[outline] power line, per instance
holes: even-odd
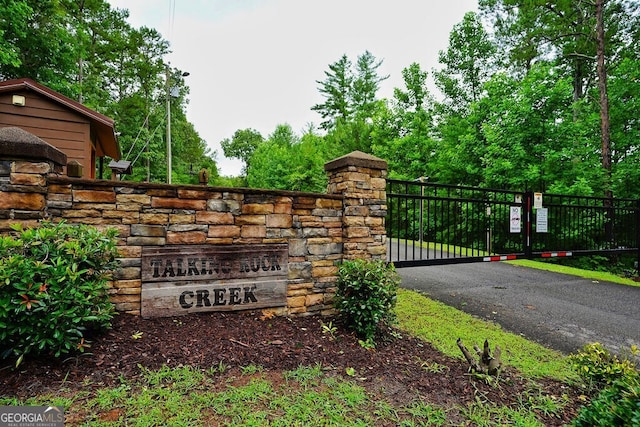
[[[132,167],[133,166],[141,155],[145,150],[147,147],[149,143],[153,138],[158,130],[163,124],[164,123],[160,123],[153,131],[148,137],[146,142],[136,157],[131,163]]]

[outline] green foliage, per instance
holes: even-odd
[[[325,192],[327,184],[327,180],[323,165],[329,160],[326,148],[327,144],[323,139],[313,133],[311,129],[300,139],[295,135],[288,124],[278,126],[265,142],[259,145],[251,157],[251,166],[247,174],[247,183],[250,187],[288,190],[293,191]]]
[[[390,76],[378,76],[378,69],[382,64],[382,60],[378,60],[371,52],[367,51],[357,57],[355,67],[345,53],[338,61],[329,65],[329,71],[325,71],[326,80],[318,81],[320,93],[325,97],[325,103],[314,105],[311,109],[318,112],[324,121],[320,125],[321,129],[330,130],[335,129],[337,125],[367,120],[374,116],[378,106],[377,93],[381,82]]]
[[[598,389],[602,387],[611,385],[617,381],[621,381],[625,382],[630,378],[636,377],[638,373],[634,364],[629,360],[625,358],[620,358],[616,355],[611,353],[599,343],[592,343],[584,346],[580,351],[570,356],[571,361],[574,367],[583,380],[590,386]],[[630,349],[633,356],[637,355],[640,351],[634,346]]]
[[[7,78],[29,77],[37,81],[45,82],[56,91],[69,86],[68,77],[73,75],[75,65],[74,61],[79,47],[74,41],[73,36],[67,29],[67,17],[63,6],[56,0],[20,0],[3,1],[0,10],[3,17],[0,24],[0,32],[3,40],[0,45],[0,76]]]
[[[258,131],[251,129],[240,129],[236,131],[231,139],[225,139],[220,142],[226,157],[241,159],[244,163],[245,174],[249,171],[252,161],[252,157],[257,148],[264,142],[264,139]]]
[[[543,424],[536,418],[536,413],[525,408],[504,406],[500,406],[489,402],[485,402],[478,399],[467,406],[462,412],[465,417],[468,421],[468,425],[472,425],[478,427],[487,427],[511,425],[529,427],[543,427]]]
[[[218,177],[214,156],[184,115],[188,92],[181,70],[171,69],[167,79],[165,58],[170,46],[154,28],[133,28],[127,21],[129,11],[112,8],[107,1],[7,0],[0,4],[0,78],[30,77],[115,119],[124,158],[133,162],[133,174],[124,179],[158,182],[166,180],[166,89],[171,85],[171,112],[173,147],[173,183],[197,184],[197,170],[208,168],[212,184],[314,191],[326,189],[323,163],[354,150],[372,153],[388,161],[390,177],[406,179],[428,176],[432,182],[537,190],[552,193],[587,195],[600,192],[610,180],[601,165],[600,111],[595,62],[595,10],[593,2],[555,2],[512,0],[479,0],[479,13],[470,12],[451,30],[448,47],[439,54],[441,66],[430,74],[443,96],[437,104],[429,94],[426,73],[414,62],[402,71],[405,87],[394,89],[394,99],[377,99],[378,88],[388,76],[379,74],[382,62],[366,50],[353,61],[345,55],[329,65],[323,79],[316,82],[323,101],[310,108],[321,116],[319,126],[327,134],[288,138],[294,143],[285,143],[277,128],[267,147],[258,149],[265,141],[254,129],[239,130],[221,144],[226,155],[244,160],[247,183]],[[640,150],[636,149],[640,131],[636,113],[640,107],[640,57],[636,48],[640,40],[640,5],[630,0],[605,1],[606,56],[612,150],[611,186],[616,196],[638,198]]]
[[[373,154],[388,161],[392,178],[412,180],[421,176],[435,176],[437,169],[434,159],[437,147],[437,143],[433,136],[433,101],[428,91],[427,84],[427,72],[421,70],[417,62],[402,70],[405,88],[394,90],[394,98],[389,104],[380,106],[374,118],[373,128],[371,134],[372,145],[371,150]]]
[[[587,407],[582,408],[572,425],[579,427],[587,427],[600,426],[604,427],[617,426],[635,426],[640,425],[640,376],[629,377],[624,381],[618,380],[600,392],[595,399],[593,399]]]
[[[25,39],[29,30],[27,19],[33,11],[26,3],[19,1],[5,1],[0,4],[0,15],[4,17],[12,16],[13,20],[5,19],[0,20],[0,75],[6,75],[8,67],[17,68],[22,64],[21,51],[21,47],[14,41]]]
[[[491,63],[497,50],[495,43],[491,40],[482,23],[478,14],[467,11],[461,23],[455,25],[449,36],[449,46],[447,50],[439,52],[439,61],[445,68],[434,73],[436,83],[443,93],[447,96],[446,101],[447,105],[455,111],[465,110],[471,102],[478,101],[482,95],[483,89],[483,83],[487,81],[493,70]]]
[[[395,319],[394,310],[397,291],[400,280],[393,265],[380,260],[372,261],[357,259],[343,262],[340,266],[335,299],[335,306],[344,320],[347,327],[351,328],[366,343],[372,343],[381,326],[388,324]]]
[[[170,90],[174,174],[173,181],[177,183],[198,183],[189,172],[194,168],[206,167],[213,178],[218,173],[204,141],[200,138],[185,114],[187,89],[180,70],[171,69],[163,59],[169,51],[169,44],[156,29],[143,27],[134,29],[127,21],[129,14],[127,10],[114,9],[106,0],[81,1],[57,0],[9,0],[0,3],[0,79],[29,77],[116,120],[123,158],[132,162],[134,174],[124,179],[166,182],[166,155],[164,132],[166,128],[166,91]]]
[[[637,254],[625,254],[617,255],[605,256],[599,255],[575,257],[572,258],[568,257],[563,259],[543,260],[544,263],[556,264],[561,266],[565,266],[592,272],[597,272],[610,273],[612,276],[627,277],[633,276],[635,271],[634,263],[637,261]],[[612,280],[604,278],[600,280]],[[637,284],[637,282],[630,282],[633,284]]]
[[[570,356],[576,370],[589,386],[594,387],[601,390],[588,406],[582,409],[572,424],[576,426],[627,426],[640,424],[640,374],[632,361],[613,355],[599,343],[593,343],[587,345],[577,353]],[[638,356],[638,350],[634,345],[631,349],[631,356]]]
[[[109,327],[114,310],[107,291],[108,274],[117,266],[115,240],[116,230],[110,229],[104,233],[87,225],[44,222],[37,228],[22,229],[19,225],[14,227],[19,237],[0,237],[0,346],[3,350],[2,357],[18,356],[18,365],[27,354],[50,354],[56,357],[76,351],[82,351],[89,346],[87,339],[92,331]]]

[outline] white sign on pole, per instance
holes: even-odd
[[[543,197],[542,193],[534,193],[534,207],[535,209],[539,209],[543,207]]]
[[[548,208],[538,208],[536,211],[536,233],[548,233]]]
[[[518,206],[510,206],[510,233],[520,233],[521,229],[521,208]]]

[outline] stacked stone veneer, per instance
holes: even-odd
[[[0,153],[0,182],[2,186],[0,205],[0,233],[9,233],[11,224],[19,222],[26,226],[36,226],[39,219],[88,224],[101,228],[112,227],[119,231],[119,248],[121,267],[116,273],[111,285],[112,299],[119,311],[139,314],[141,303],[141,255],[143,246],[258,244],[287,243],[289,253],[287,307],[269,309],[278,315],[295,315],[331,312],[339,261],[344,259],[361,258],[386,259],[384,220],[386,213],[385,178],[387,163],[358,151],[329,163],[324,167],[329,175],[329,194],[322,194],[231,188],[223,188],[77,179],[52,174],[58,166],[47,161],[8,159]]]

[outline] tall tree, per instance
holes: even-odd
[[[405,89],[394,88],[394,96],[400,108],[405,111],[419,112],[425,110],[427,102],[431,102],[429,91],[427,87],[427,81],[428,73],[422,70],[419,64],[415,62],[402,70],[403,81],[405,85]]]
[[[334,63],[329,65],[329,71],[324,71],[326,78],[324,81],[316,81],[320,85],[319,91],[325,98],[325,103],[314,105],[311,109],[318,112],[321,116],[323,120],[320,125],[321,129],[329,130],[335,127],[338,121],[346,122],[351,116],[353,112],[353,107],[350,99],[353,82],[352,64],[345,53],[339,60]]]
[[[328,159],[325,149],[327,143],[319,136],[314,134],[311,129],[301,138],[294,134],[290,125],[279,125],[266,141],[255,150],[251,159],[251,166],[247,176],[247,182],[250,187],[268,188],[288,190],[320,192],[326,190],[327,180],[324,170],[324,164]]]
[[[613,198],[611,183],[611,145],[610,130],[609,101],[607,89],[607,76],[605,46],[604,7],[605,0],[596,0],[595,6],[596,12],[596,46],[597,68],[601,126],[601,148],[602,166],[605,171],[606,177],[604,192],[607,198]]]
[[[449,37],[449,45],[446,51],[441,51],[439,57],[443,68],[433,72],[436,85],[444,95],[444,100],[436,104],[437,132],[440,139],[435,161],[439,164],[436,179],[455,184],[475,185],[482,182],[483,172],[482,157],[484,153],[486,142],[482,133],[482,127],[487,115],[486,109],[481,106],[481,101],[486,94],[484,86],[494,71],[497,60],[497,49],[484,28],[477,13],[470,12],[464,15],[463,21],[454,26]]]
[[[264,141],[264,139],[258,131],[248,128],[249,129],[236,130],[231,139],[226,138],[220,142],[225,156],[231,158],[236,158],[244,161],[243,174],[247,175],[250,169],[253,155],[255,151]]]
[[[71,77],[75,75],[75,62],[77,45],[68,29],[66,10],[58,0],[15,0],[3,4],[3,17],[0,21],[7,53],[0,56],[7,58],[0,63],[0,76],[7,78],[29,77],[63,93],[68,93],[73,81]]]
[[[493,73],[494,69],[495,56],[497,49],[484,28],[478,14],[469,12],[464,15],[462,22],[455,25],[449,36],[449,46],[447,50],[439,52],[439,62],[445,67],[434,72],[435,83],[445,96],[447,105],[457,111],[465,110],[471,102],[478,101],[482,95],[483,85]]]
[[[29,31],[28,20],[33,12],[31,8],[25,1],[17,0],[8,0],[0,3],[0,16],[4,17],[0,21],[0,77],[4,78],[13,77],[16,69],[20,67],[22,63],[21,41],[26,39]]]
[[[540,0],[479,0],[479,6],[484,16],[488,17],[492,23],[500,44],[506,51],[508,64],[512,64],[510,68],[519,74],[526,73],[536,61],[560,58],[571,71],[573,80],[574,96],[576,100],[583,97],[588,76],[592,68],[588,65],[595,52],[593,44],[589,42],[590,22],[586,1],[568,1],[548,2]]]
[[[550,2],[543,0],[479,0],[480,12],[490,20],[499,43],[504,48],[511,63],[523,67],[525,72],[534,63],[542,60],[554,61],[565,66],[572,78],[574,100],[584,98],[591,84],[595,82],[596,54],[596,3],[592,0]],[[602,15],[608,47],[606,54],[614,63],[623,50],[624,40],[632,29],[632,21],[629,17],[635,7],[634,2],[627,0],[605,0],[602,5]]]
[[[126,21],[129,13],[125,10],[112,9],[107,0],[58,0],[60,10],[64,13],[67,31],[70,35],[74,46],[73,55],[74,66],[66,86],[62,92],[66,95],[100,112],[112,116],[117,112],[116,104],[122,97],[117,95],[112,89],[115,80],[122,75],[122,70],[114,66],[116,62],[114,58],[123,56],[127,50],[135,51],[138,46],[126,46],[134,30]]]
[[[507,73],[496,74],[486,85],[488,95],[481,102],[481,108],[488,113],[481,129],[486,145],[481,157],[482,163],[483,185],[502,188],[526,188],[542,191],[588,195],[594,194],[594,189],[601,188],[603,175],[599,173],[597,153],[590,142],[592,127],[590,122],[574,122],[572,108],[572,81],[570,76],[559,77],[556,67],[543,63],[534,64],[524,78],[519,79]]]
[[[610,135],[609,99],[607,86],[608,74],[616,69],[628,50],[630,40],[637,39],[638,16],[638,3],[625,0],[595,0],[548,2],[540,0],[480,0],[480,9],[493,20],[498,38],[512,42],[508,49],[512,58],[517,58],[520,52],[529,51],[529,62],[545,60],[559,65],[567,70],[572,79],[573,91],[573,121],[589,120],[590,108],[580,111],[586,104],[577,102],[583,99],[597,99],[600,118],[600,147],[601,165],[607,177],[612,175],[612,141]],[[603,183],[605,195],[611,197],[612,185],[609,180]],[[588,97],[596,81],[598,94]],[[524,45],[537,48],[524,49]]]
[[[611,139],[614,143],[612,153],[612,183],[614,194],[619,197],[640,198],[640,189],[637,184],[640,180],[640,152],[638,141],[640,141],[640,117],[638,113],[640,109],[640,52],[636,49],[629,48],[627,52],[627,56],[618,64],[609,76],[607,90],[609,94],[611,114]]]
[[[419,64],[413,62],[409,67],[402,69],[404,88],[394,88],[394,98],[390,103],[390,107],[380,110],[374,119],[373,142],[373,153],[388,160],[390,176],[397,178],[412,179],[422,176],[433,176],[435,166],[432,160],[435,150],[435,141],[433,137],[433,100],[427,87],[427,72],[421,70]]]
[[[379,103],[377,95],[381,82],[388,78],[388,76],[379,76],[378,71],[383,61],[378,60],[370,51],[366,51],[357,57],[355,67],[345,54],[337,61],[329,66],[329,71],[325,71],[326,80],[318,81],[320,93],[324,96],[325,102],[315,105],[311,109],[318,112],[324,121],[319,126],[327,131],[334,130],[339,126],[355,121],[366,121],[372,118]]]
[[[380,87],[380,83],[389,78],[389,75],[379,76],[379,69],[384,61],[378,60],[370,51],[365,51],[362,55],[358,56],[355,69],[355,74],[350,92],[350,96],[353,111],[356,117],[365,120],[370,119],[374,116],[378,104],[377,93]]]

